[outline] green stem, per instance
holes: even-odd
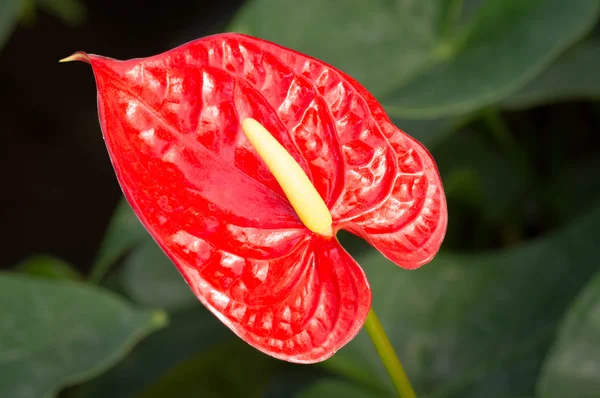
[[[369,312],[364,326],[368,333],[397,391],[400,398],[416,398],[416,395],[406,374],[401,363],[396,354],[374,310],[371,308]]]

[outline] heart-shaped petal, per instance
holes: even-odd
[[[326,359],[354,337],[364,323],[372,300],[366,277],[354,260],[343,250],[335,238],[313,234],[302,223],[272,174],[241,130],[242,119],[251,118],[263,125],[301,166],[332,213],[334,231],[343,227],[363,236],[397,264],[412,269],[426,262],[438,249],[446,229],[446,201],[436,167],[427,150],[390,123],[377,101],[356,81],[327,64],[269,42],[239,34],[222,34],[199,39],[157,56],[123,61],[78,52],[70,58],[90,62],[96,78],[100,120],[109,154],[125,196],[146,228],[176,265],[202,303],[243,339],[267,354],[293,362],[309,363]]]

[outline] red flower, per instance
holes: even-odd
[[[377,101],[360,84],[342,72],[318,60],[262,40],[239,34],[221,34],[200,39],[153,57],[123,61],[79,53],[67,58],[91,62],[96,79],[100,120],[110,157],[126,198],[146,228],[178,268],[200,301],[243,340],[269,355],[292,362],[309,363],[325,360],[359,333],[371,306],[371,293],[365,274],[331,234],[311,232],[302,222],[279,185],[242,130],[242,121],[248,117],[257,120],[276,138],[303,169],[330,211],[333,232],[343,228],[364,238],[399,266],[412,270],[431,260],[438,250],[446,231],[447,213],[443,189],[435,163],[425,148],[392,124]]]

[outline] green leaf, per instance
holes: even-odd
[[[600,97],[600,47],[600,38],[596,37],[579,43],[566,51],[549,67],[535,79],[524,86],[521,90],[502,101],[501,106],[506,109],[518,110],[560,101],[594,98]]]
[[[398,87],[400,82],[425,65],[438,45],[437,28],[436,24],[441,18],[441,7],[438,0],[425,0],[406,2],[347,0],[332,0],[324,2],[319,0],[296,1],[292,0],[254,0],[246,3],[233,21],[229,30],[246,33],[282,44],[321,59],[349,73],[375,93],[382,93],[392,87]]]
[[[204,373],[200,373],[198,367],[195,379],[199,385],[194,385],[192,380],[186,380],[189,365],[197,361],[201,366],[204,355],[215,360],[212,367],[220,372],[219,379],[228,378],[227,383],[238,383],[243,376],[237,367],[244,366],[248,374],[255,375],[263,389],[265,379],[259,379],[269,372],[275,372],[269,382],[269,391],[263,396],[273,398],[282,396],[289,397],[291,391],[298,391],[321,374],[320,369],[273,360],[249,346],[237,337],[206,309],[199,304],[194,308],[188,309],[172,314],[169,325],[140,342],[128,356],[116,366],[101,376],[84,384],[74,387],[69,394],[69,398],[126,398],[137,397],[141,394],[155,394],[154,388],[161,389],[173,379],[186,384],[172,387],[177,389],[177,395],[173,392],[162,396],[180,396],[214,384],[212,371],[202,368]],[[229,359],[238,363],[224,364],[229,354],[238,352]],[[198,394],[199,397],[223,397],[223,395]],[[229,368],[237,369],[233,374],[229,374]],[[215,354],[224,358],[214,358]],[[246,396],[244,393],[233,396]],[[182,369],[181,373],[173,369]],[[271,368],[271,364],[277,368]]]
[[[270,378],[278,362],[253,348],[239,339],[228,343],[216,346],[207,352],[198,355],[182,363],[165,374],[144,392],[138,398],[162,398],[168,396],[176,396],[180,398],[211,397],[254,397],[258,398],[263,396]]]
[[[78,280],[82,279],[81,273],[71,264],[63,260],[50,255],[43,254],[41,255],[34,255],[27,258],[15,266],[14,270],[25,274],[55,279]]]
[[[100,281],[111,266],[127,252],[142,242],[151,238],[148,233],[124,198],[122,198],[118,205],[111,219],[92,268],[90,279],[95,282]]]
[[[145,390],[172,368],[218,345],[238,338],[228,329],[212,314],[198,303],[197,307],[176,313],[172,315],[168,326],[150,336],[135,347],[131,354],[115,367],[96,379],[75,388],[69,398],[128,398],[133,397]]]
[[[560,328],[558,336],[544,365],[538,388],[539,392],[539,398],[597,398],[600,392],[600,273],[598,273],[586,287],[569,310]]]
[[[328,62],[356,78],[381,100],[389,115],[396,118],[435,118],[453,114],[462,114],[504,99],[536,76],[563,51],[593,27],[600,7],[598,0],[572,0],[565,9],[563,0],[490,0],[473,8],[470,18],[454,29],[448,27],[447,18],[457,19],[453,14],[445,15],[448,2],[439,0],[393,1],[332,0],[325,2],[318,0],[253,0],[245,5],[228,30],[247,33],[282,44]]]
[[[35,398],[53,396],[64,386],[79,382],[99,375],[124,357],[139,340],[165,324],[166,320],[164,313],[133,308],[118,297],[95,286],[72,282],[34,278],[16,274],[2,273],[0,277],[0,311],[2,315],[0,331],[0,396],[15,398]]]
[[[19,18],[19,22],[23,25],[27,27],[31,27],[35,24],[37,20],[36,9],[36,0],[21,0],[21,6]]]
[[[73,26],[79,26],[85,21],[86,15],[86,10],[83,4],[77,0],[36,0],[39,7],[54,15],[66,23]]]
[[[239,349],[244,355],[234,355],[231,359],[239,360],[239,364],[223,365],[220,361],[226,361],[227,357],[222,350],[220,359],[216,358],[213,366],[221,372],[220,379],[229,378],[228,382],[235,382],[242,376],[239,372],[228,376],[229,367],[245,366],[249,375],[258,370],[277,371],[269,381],[268,392],[263,396],[272,398],[290,396],[291,392],[298,391],[321,375],[322,369],[272,360],[244,343],[227,328],[212,314],[198,303],[197,307],[177,312],[171,315],[169,326],[150,336],[135,347],[131,354],[115,367],[99,377],[70,390],[69,398],[126,398],[137,397],[142,393],[146,394],[154,393],[154,388],[160,388],[172,377],[186,383],[186,388],[174,386],[178,391],[165,396],[180,396],[185,393],[192,393],[197,388],[204,387],[194,385],[172,369],[183,369],[182,373],[186,374],[188,367],[183,365],[193,363],[205,354],[212,358],[212,353],[222,349],[229,350],[234,346],[234,352]],[[206,374],[196,374],[196,381],[206,386],[212,385],[210,370],[206,370]],[[222,395],[197,394],[198,397],[213,396],[221,397]],[[268,366],[253,369],[260,364],[264,364],[265,358]],[[257,375],[257,380],[262,387],[264,379],[259,380]],[[272,369],[269,364],[275,364],[278,369]],[[242,393],[233,396],[247,396]]]
[[[420,142],[430,150],[444,142],[451,132],[457,129],[461,124],[461,120],[457,118],[420,119],[399,119],[392,120],[396,126]]]
[[[434,117],[451,113],[464,113],[499,101],[518,90],[546,68],[558,55],[592,28],[597,18],[600,3],[596,0],[577,0],[569,4],[573,6],[566,11],[563,0],[488,0],[478,11],[463,33],[447,44],[447,56],[427,71],[418,75],[393,93],[383,96],[382,101],[389,113],[396,115],[419,115],[423,117]]]
[[[18,19],[21,8],[20,0],[2,0],[0,3],[0,51],[8,39],[13,31]]]
[[[390,398],[394,396],[393,394],[386,394],[382,392],[378,392],[361,387],[348,382],[337,380],[329,380],[325,379],[315,383],[296,396],[299,398],[320,398],[324,397],[331,398],[382,398],[386,397]]]
[[[175,310],[197,305],[198,301],[174,264],[153,240],[148,240],[137,247],[125,262],[122,282],[124,290],[133,300],[146,306],[164,308],[170,310]]]
[[[356,258],[367,273],[373,291],[373,307],[377,311],[385,329],[418,392],[432,397],[495,398],[533,395],[535,381],[559,319],[573,297],[597,268],[597,232],[600,228],[600,207],[557,233],[512,249],[476,254],[458,254],[440,253],[433,262],[416,271],[402,271],[373,250]],[[377,377],[376,381],[391,388],[390,382],[366,333],[362,331],[354,340],[323,365],[338,373],[351,377],[345,370],[350,363]]]
[[[469,113],[464,115],[432,119],[415,119],[405,118],[392,120],[396,126],[420,142],[430,151],[435,149],[446,143],[448,139],[452,137],[452,133],[461,130],[471,122],[479,117],[479,113]]]
[[[321,367],[287,363],[279,360],[279,368],[276,374],[270,380],[268,388],[263,397],[266,398],[281,398],[294,397],[306,389],[306,387],[326,377],[332,376]]]

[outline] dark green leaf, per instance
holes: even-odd
[[[463,115],[433,119],[412,119],[408,118],[398,119],[392,119],[393,123],[399,128],[420,142],[430,151],[434,150],[440,146],[445,144],[448,139],[452,137],[452,133],[461,130],[471,122],[479,117],[478,112],[474,112]]]
[[[27,258],[15,266],[16,271],[30,275],[56,279],[78,280],[82,279],[82,276],[78,270],[71,264],[63,260],[50,255],[34,255]]]
[[[197,307],[171,315],[169,326],[150,336],[135,347],[131,354],[115,367],[98,378],[87,383],[77,387],[69,398],[131,398],[142,392],[172,368],[219,344],[237,339],[216,317],[206,310],[198,303]]]
[[[21,8],[19,18],[19,22],[24,25],[28,27],[32,27],[36,23],[37,19],[36,8],[36,0],[21,0]]]
[[[560,328],[558,336],[544,365],[538,389],[540,398],[596,398],[600,393],[600,273],[598,273],[586,287],[569,310]]]
[[[122,198],[114,212],[106,232],[93,266],[93,270],[90,279],[97,282],[102,278],[110,267],[127,252],[143,241],[152,239],[124,198]]]
[[[582,42],[572,47],[563,54],[549,67],[535,79],[529,83],[518,92],[505,99],[501,104],[502,108],[517,110],[564,100],[591,98],[600,98],[600,49],[600,39],[594,38]]]
[[[197,304],[198,300],[193,293],[173,263],[153,240],[148,240],[139,245],[126,260],[122,280],[124,291],[134,300],[149,307],[156,307],[175,310]]]
[[[162,389],[165,383],[169,384],[172,377],[183,377],[181,381],[188,384],[177,387],[177,396],[214,385],[209,376],[210,371],[205,369],[206,373],[196,375],[196,380],[203,383],[197,386],[190,380],[186,381],[184,376],[188,365],[197,361],[202,364],[201,358],[205,355],[211,359],[221,349],[220,359],[214,359],[213,368],[221,373],[218,379],[228,378],[228,383],[233,383],[243,376],[238,370],[233,375],[228,375],[230,367],[242,366],[246,368],[249,375],[258,370],[277,371],[277,377],[271,378],[267,392],[264,396],[271,398],[289,397],[291,391],[297,391],[303,388],[302,384],[315,380],[321,373],[319,369],[272,360],[244,343],[211,314],[198,303],[197,307],[173,314],[167,327],[150,336],[135,347],[132,353],[115,367],[99,377],[72,389],[69,398],[127,398],[136,397],[143,393],[155,394],[154,388]],[[231,359],[240,360],[239,364],[223,364],[227,359],[224,351],[237,353]],[[271,365],[257,369],[252,368],[265,363],[276,365],[277,369],[272,369]],[[224,395],[197,394],[201,397],[220,397]],[[262,378],[259,383],[262,391],[266,386]],[[174,372],[182,366],[183,373]],[[242,394],[233,396],[247,396]]]
[[[296,396],[299,398],[320,398],[324,397],[331,398],[381,398],[386,397],[391,398],[395,396],[392,394],[387,394],[373,390],[369,390],[351,383],[338,380],[322,380],[312,385]]]
[[[21,4],[20,0],[2,0],[0,3],[0,51],[8,40],[14,29],[18,20]]]
[[[139,398],[161,398],[169,396],[176,396],[180,398],[211,397],[240,397],[257,398],[263,396],[270,378],[278,362],[255,349],[238,339],[231,342],[214,347],[210,350],[186,361],[169,371],[149,387]]]
[[[564,0],[488,0],[477,11],[462,35],[458,35],[454,41],[447,44],[447,56],[427,71],[416,76],[394,93],[382,97],[382,101],[389,113],[396,115],[417,115],[433,117],[451,113],[464,113],[503,99],[519,89],[547,67],[561,52],[591,29],[596,21],[600,3],[596,0],[578,0],[570,3],[570,7],[564,8]]]
[[[135,309],[116,296],[95,286],[72,282],[34,278],[16,274],[5,273],[0,275],[0,311],[2,315],[0,331],[0,396],[14,398],[36,398],[52,396],[62,387],[91,378],[100,374],[124,357],[139,340],[166,323],[165,313]]]
[[[424,0],[405,2],[346,0],[332,0],[328,1],[312,0],[301,1],[289,0],[254,0],[246,3],[231,25],[230,30],[251,34],[301,51],[330,63],[353,76],[376,94],[398,87],[400,83],[427,64],[439,45],[438,26],[441,21],[442,6],[438,0]]]
[[[299,364],[290,364],[279,360],[279,367],[278,371],[271,379],[267,390],[263,397],[266,398],[286,398],[294,396],[306,389],[306,386],[310,385],[326,377],[332,376],[321,367],[315,366],[310,366]]]
[[[535,381],[559,319],[572,298],[597,268],[597,243],[595,237],[600,227],[600,207],[563,230],[541,239],[510,250],[468,255],[440,253],[433,262],[416,271],[402,271],[374,251],[357,258],[366,271],[373,291],[373,305],[417,390],[433,397],[494,398],[532,395]],[[370,374],[379,375],[376,382],[392,387],[371,343],[362,331],[352,342],[323,365],[339,372],[352,364],[352,368],[360,367]]]
[[[399,128],[416,139],[430,150],[446,140],[452,131],[461,125],[461,120],[457,118],[440,118],[438,119],[409,119],[393,120],[394,124]]]
[[[384,0],[366,2],[359,0],[306,1],[284,0],[254,0],[247,3],[231,25],[229,30],[247,33],[282,44],[326,61],[355,77],[379,98],[390,115],[399,118],[435,118],[451,114],[462,114],[501,100],[516,91],[539,73],[570,45],[593,27],[600,7],[598,0],[573,0],[565,8],[563,0],[490,0],[470,8],[471,18],[460,23],[460,28],[447,34],[448,17],[455,19],[453,12],[446,16],[447,1],[429,0],[393,2]]]
[[[59,18],[68,24],[76,26],[81,24],[84,22],[86,15],[86,10],[83,4],[78,0],[36,0],[38,6]]]

